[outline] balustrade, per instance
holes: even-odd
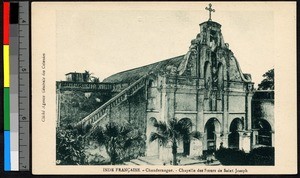
[[[104,104],[98,108],[75,125],[75,127],[78,127],[84,125],[87,123],[91,124],[98,123],[98,119],[103,117],[102,116],[107,112],[110,112],[109,108],[115,107],[124,101],[127,100],[128,96],[130,96],[134,94],[144,86],[145,86],[146,76],[144,76],[123,90],[118,94],[114,97],[109,100]]]

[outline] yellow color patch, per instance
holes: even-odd
[[[4,62],[3,60],[4,74],[4,87],[10,87],[10,68],[9,53],[9,45],[4,45],[3,48],[3,58]]]

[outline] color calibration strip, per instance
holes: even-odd
[[[4,171],[28,171],[30,167],[29,162],[29,154],[30,150],[29,137],[30,130],[29,115],[29,96],[30,98],[29,89],[29,1],[16,2],[13,1],[9,2],[3,2],[3,50],[4,84]]]
[[[10,3],[8,2],[3,2],[3,56],[4,86],[4,170],[6,171],[10,171],[11,169],[10,147],[10,74],[9,76],[10,70],[10,66],[9,61],[10,63],[9,56],[9,28],[10,8]]]

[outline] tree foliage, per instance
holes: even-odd
[[[121,126],[114,122],[109,122],[104,128],[99,126],[92,130],[92,135],[91,133],[90,139],[97,141],[99,145],[104,145],[106,149],[107,154],[109,155],[111,164],[114,165],[118,163],[122,163],[122,162],[136,157],[141,155],[144,151],[143,149],[138,149],[144,146],[144,140],[141,133],[136,129],[134,129],[128,124]],[[141,152],[135,153],[134,150],[142,150]]]
[[[251,153],[245,153],[244,151],[227,148],[222,148],[216,151],[215,154],[216,158],[219,160],[222,165],[274,165],[274,147],[261,147],[253,149],[249,152]]]
[[[248,161],[247,160],[247,155],[244,151],[240,150],[233,149],[229,148],[224,148],[217,150],[215,153],[215,157],[219,160],[222,165],[247,165]]]
[[[272,69],[268,70],[265,74],[263,74],[264,79],[262,80],[260,84],[258,84],[258,90],[274,90],[274,69]]]
[[[275,163],[274,157],[275,151],[274,147],[261,147],[251,150],[251,151],[248,156],[249,161],[249,165],[274,165]]]
[[[66,165],[80,165],[84,164],[85,157],[84,148],[84,141],[82,136],[78,134],[78,132],[72,128],[70,127],[65,128],[67,129],[57,129],[57,132],[56,137],[57,135],[56,143],[57,141],[56,148],[57,154],[56,156],[57,164]]]
[[[170,141],[172,144],[172,149],[173,161],[172,161],[174,165],[177,165],[177,150],[178,146],[177,146],[179,141],[188,142],[189,142],[192,137],[199,139],[200,137],[200,132],[196,132],[196,131],[191,132],[192,123],[189,119],[185,118],[178,121],[174,118],[170,119],[166,122],[158,121],[154,118],[153,117],[150,121],[152,122],[154,127],[156,127],[157,131],[155,132],[151,132],[149,140],[151,142],[158,140],[158,141],[161,146],[166,146]]]

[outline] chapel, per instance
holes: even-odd
[[[256,91],[250,74],[243,73],[235,56],[228,43],[224,41],[221,25],[210,18],[213,10],[209,5],[209,19],[199,25],[199,32],[191,42],[186,54],[167,59],[148,65],[117,73],[106,78],[99,85],[109,85],[109,91],[106,87],[105,94],[110,93],[110,97],[105,99],[101,106],[78,122],[77,126],[104,124],[111,121],[121,122],[128,122],[145,134],[146,144],[145,156],[157,156],[163,160],[169,148],[164,148],[157,142],[148,142],[151,132],[156,129],[151,122],[152,118],[161,121],[166,121],[171,118],[191,120],[192,124],[191,131],[197,131],[201,132],[201,138],[181,142],[178,146],[178,153],[191,156],[198,156],[209,150],[217,150],[220,146],[230,148],[239,149],[247,152],[258,146],[274,146],[274,96],[274,91]]]

